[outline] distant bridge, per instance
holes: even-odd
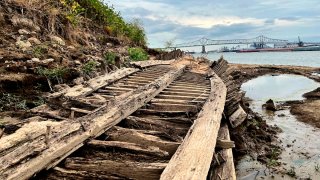
[[[238,44],[245,44],[247,45],[252,44],[256,47],[258,48],[262,48],[266,46],[266,44],[273,44],[277,45],[281,44],[285,45],[289,44],[289,41],[288,40],[276,39],[270,38],[262,35],[257,37],[249,39],[241,39],[221,40],[214,40],[206,38],[202,38],[198,40],[190,42],[185,43],[177,44],[169,48],[178,49],[176,48],[194,47],[201,46],[202,48],[202,53],[205,53],[206,51],[205,47],[207,46],[214,45],[219,45]]]

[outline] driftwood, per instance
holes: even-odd
[[[203,107],[203,110],[199,113],[198,117],[190,129],[184,140],[174,155],[171,159],[168,165],[162,174],[161,177],[162,180],[183,179],[206,179],[209,170],[214,149],[216,144],[216,140],[218,135],[218,131],[220,124],[225,103],[226,93],[227,89],[221,79],[214,73],[211,79],[211,90],[210,95],[207,101]]]
[[[75,157],[73,158],[67,158],[65,163],[65,167],[69,169],[73,169],[81,171],[90,171],[99,174],[100,172],[112,174],[112,173],[117,172],[117,176],[118,175],[126,179],[140,179],[142,178],[147,180],[152,179],[157,179],[167,164],[165,163],[144,163],[140,162],[122,161],[103,160],[95,159],[90,159]]]
[[[181,66],[169,72],[155,81],[127,94],[121,95],[114,103],[109,106],[105,105],[93,112],[81,118],[73,120],[69,120],[58,122],[33,122],[24,126],[15,133],[4,137],[0,139],[0,150],[1,154],[0,161],[0,166],[5,168],[0,168],[0,179],[26,179],[43,169],[52,167],[83,145],[86,140],[100,135],[110,128],[118,123],[149,101],[159,93],[178,76],[183,72],[185,66]],[[47,130],[47,126],[51,126],[48,144],[41,138],[45,139]],[[40,150],[34,147],[41,147],[45,144],[45,148],[40,148]],[[19,162],[11,158],[18,157]]]
[[[214,159],[214,161],[221,161],[216,163],[217,165],[216,167],[212,167],[212,168],[209,173],[207,179],[214,180],[236,180],[236,176],[233,158],[232,151],[232,149],[231,148],[227,149],[223,149],[218,152],[220,157],[224,160],[222,161]],[[229,129],[226,123],[223,123],[220,128],[218,137],[219,139],[223,139],[226,141],[230,141]]]
[[[153,60],[143,61],[131,62],[130,64],[134,66],[135,67],[143,68],[151,66],[160,65],[168,65],[172,64],[175,60],[174,58],[173,60],[169,60],[165,61],[161,60]]]

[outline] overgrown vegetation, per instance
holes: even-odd
[[[48,50],[47,48],[49,47],[43,46],[36,46],[34,47],[32,52],[34,57],[39,58],[43,56]]]
[[[26,110],[28,109],[27,105],[27,101],[20,96],[15,95],[13,94],[7,93],[3,93],[0,97],[0,111],[11,110],[11,109],[16,110]]]
[[[44,68],[42,67],[38,67],[37,69],[37,73],[42,76],[45,76],[48,80],[55,81],[59,84],[63,83],[64,81],[63,82],[64,77],[68,71],[68,69],[64,67],[59,67],[51,69]]]
[[[129,48],[128,52],[129,54],[130,59],[133,61],[141,61],[148,60],[148,55],[145,51],[144,49],[140,48]]]
[[[140,46],[146,46],[146,37],[145,32],[140,21],[136,20],[128,23],[121,17],[119,12],[115,11],[113,7],[103,3],[103,1],[99,0],[60,0],[61,3],[69,9],[67,15],[66,13],[66,18],[74,25],[76,25],[80,15],[82,15],[87,18],[89,18],[94,21],[100,25],[104,26],[104,29],[107,34],[119,37],[126,38],[130,41],[135,45]]]
[[[111,64],[114,65],[115,63],[116,58],[116,54],[113,52],[106,52],[104,55],[104,59],[107,64]]]
[[[84,64],[83,64],[82,68],[82,72],[86,75],[90,75],[91,73],[97,69],[98,65],[99,64],[95,61],[90,61],[88,62]]]

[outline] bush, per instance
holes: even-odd
[[[83,8],[80,8],[85,17],[89,18],[101,25],[103,25],[105,30],[107,34],[117,36],[124,36],[128,38],[134,45],[141,46],[146,46],[146,37],[145,32],[140,21],[136,20],[130,23],[125,22],[121,16],[119,12],[115,11],[113,7],[105,4],[100,0],[68,0],[71,1],[75,1]]]
[[[141,61],[148,60],[148,54],[141,48],[129,48],[128,52],[129,54],[130,59],[133,61]]]
[[[98,63],[94,61],[90,61],[86,63],[82,66],[82,70],[84,74],[89,75],[94,71],[95,71],[98,66]]]
[[[104,55],[105,62],[108,64],[115,64],[116,56],[116,54],[112,52],[106,52]]]
[[[56,80],[58,84],[64,83],[63,82],[63,78],[66,74],[68,71],[69,70],[63,67],[58,67],[53,69],[49,69],[41,67],[40,67],[38,68],[37,69],[37,73],[42,76],[45,76],[47,79],[52,80]]]

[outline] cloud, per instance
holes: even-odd
[[[270,0],[266,1],[256,0],[245,0],[241,1],[227,0],[221,1],[203,0],[199,1],[187,0],[182,1],[162,0],[110,0],[106,3],[113,4],[115,8],[121,12],[125,19],[130,20],[134,18],[140,18],[144,24],[151,47],[162,47],[167,40],[176,39],[176,42],[182,42],[194,40],[198,38],[206,37],[212,39],[219,39],[250,38],[263,34],[274,38],[291,39],[295,38],[299,35],[309,37],[318,37],[318,29],[320,29],[320,18],[319,14],[320,4],[317,0],[300,1],[284,0]]]

